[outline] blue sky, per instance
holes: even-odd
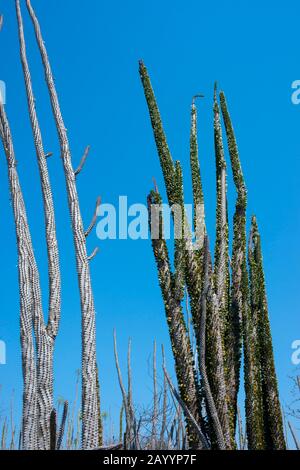
[[[199,105],[199,146],[209,234],[214,239],[215,185],[212,121],[212,97],[214,80],[225,91],[233,120],[248,191],[248,216],[256,214],[261,231],[270,314],[281,395],[284,403],[291,401],[289,376],[293,371],[291,342],[300,338],[299,305],[299,238],[300,224],[298,200],[300,150],[298,134],[300,107],[291,103],[291,83],[299,78],[298,18],[290,2],[229,1],[225,2],[138,0],[120,1],[40,0],[32,2],[39,17],[52,65],[71,144],[74,166],[78,163],[86,145],[91,144],[91,153],[78,182],[83,217],[88,225],[98,194],[106,203],[117,203],[119,195],[128,195],[128,203],[144,202],[155,177],[162,191],[163,183],[138,70],[138,59],[143,59],[150,73],[174,159],[180,159],[183,165],[186,202],[191,202],[191,188],[189,176],[189,130],[191,97],[199,91],[206,96]],[[150,241],[115,240],[99,241],[94,233],[88,238],[90,251],[98,244],[101,250],[91,265],[97,316],[97,351],[100,370],[103,409],[116,415],[121,399],[113,360],[112,329],[117,329],[120,356],[123,367],[128,338],[132,337],[133,353],[134,395],[137,403],[147,404],[151,394],[151,380],[147,364],[154,339],[167,347],[169,370],[173,367],[164,313]],[[56,345],[55,362],[56,376],[55,393],[71,400],[74,395],[75,372],[80,366],[80,313],[74,257],[62,167],[41,66],[30,22],[23,8],[28,52],[38,109],[46,150],[54,153],[49,165],[55,201],[63,281],[62,321]],[[44,292],[44,305],[47,306],[47,279],[43,219],[38,172],[29,123],[19,56],[14,1],[0,0],[0,11],[5,15],[0,44],[2,63],[0,79],[7,83],[7,112],[11,122],[19,170]],[[16,243],[8,189],[6,163],[2,152],[0,167],[1,190],[0,207],[1,221],[0,244],[2,251],[0,268],[1,290],[0,337],[7,344],[7,365],[0,366],[1,406],[5,408],[14,388],[17,410],[21,399],[21,390]],[[234,192],[229,169],[229,214],[233,214]]]

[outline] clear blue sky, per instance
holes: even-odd
[[[138,58],[145,61],[152,79],[174,159],[180,159],[183,164],[186,202],[191,202],[189,171],[189,131],[191,98],[197,91],[206,95],[199,108],[199,142],[208,227],[212,241],[214,236],[215,186],[212,122],[212,92],[215,79],[226,93],[235,129],[249,195],[248,214],[256,213],[261,231],[270,314],[282,401],[290,402],[291,342],[300,338],[299,305],[299,167],[300,157],[299,130],[300,107],[291,103],[291,83],[299,77],[299,20],[292,2],[246,0],[224,2],[140,0],[119,1],[79,0],[33,0],[42,28],[54,72],[63,112],[71,143],[74,166],[79,162],[85,146],[91,144],[91,154],[78,182],[83,218],[89,224],[96,197],[101,194],[103,202],[116,203],[119,195],[128,195],[129,203],[144,202],[154,175],[161,190],[163,182],[138,71]],[[113,360],[112,329],[117,328],[120,355],[123,366],[128,336],[133,342],[134,395],[137,403],[148,404],[152,386],[147,364],[154,338],[168,349],[168,368],[172,367],[166,323],[150,241],[99,241],[94,233],[88,243],[91,250],[98,244],[101,250],[91,265],[97,316],[97,352],[100,369],[103,409],[117,414],[121,399]],[[30,22],[23,8],[28,51],[46,151],[55,152],[49,163],[55,201],[63,280],[62,320],[55,352],[55,394],[73,400],[75,372],[80,366],[80,312],[73,249],[61,161],[39,57]],[[11,122],[19,170],[44,290],[44,304],[47,305],[47,278],[40,185],[28,117],[19,55],[14,2],[1,0],[0,10],[4,15],[4,27],[1,33],[1,79],[7,84],[7,112]],[[7,366],[0,366],[1,407],[7,407],[11,391],[15,389],[17,405],[21,399],[21,382],[16,243],[8,188],[6,163],[1,150],[0,169],[1,192],[0,205],[1,222],[0,243],[2,251],[0,267],[1,291],[0,338],[7,343]],[[229,170],[230,217],[233,213],[234,193]]]

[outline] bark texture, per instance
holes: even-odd
[[[72,165],[71,154],[67,132],[62,115],[51,68],[46,48],[43,39],[39,23],[30,1],[26,0],[27,8],[34,27],[37,42],[44,68],[46,82],[51,102],[53,115],[57,129],[60,145],[62,162],[65,176],[71,222],[75,249],[79,289],[81,302],[82,322],[82,448],[87,449],[97,447],[99,438],[97,404],[97,381],[96,356],[95,311],[90,274],[89,261],[86,246],[86,241],[85,232],[81,215],[77,190],[75,173]]]

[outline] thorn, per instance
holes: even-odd
[[[84,165],[90,150],[90,146],[88,145],[85,149],[85,150],[79,165],[77,169],[74,172],[75,177],[80,173]]]
[[[99,196],[96,201],[96,205],[92,220],[88,228],[85,233],[85,237],[87,237],[90,233],[94,227],[96,222],[97,216],[97,212],[99,207],[101,203],[101,197]]]
[[[90,261],[95,257],[99,250],[99,247],[96,247],[91,254],[92,255],[89,255],[87,259],[89,260],[87,261]]]
[[[205,96],[201,94],[195,94],[192,99],[192,104],[195,104],[196,99],[199,98],[204,98]]]
[[[217,101],[217,91],[218,85],[217,81],[215,81],[214,86],[214,100]]]
[[[152,178],[154,186],[154,189],[156,193],[160,193],[159,192],[156,180],[153,176]]]

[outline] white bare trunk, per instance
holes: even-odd
[[[96,349],[95,326],[95,312],[93,295],[92,290],[88,257],[86,247],[86,238],[81,215],[74,171],[72,164],[68,138],[61,112],[50,65],[46,49],[43,40],[39,24],[36,16],[29,0],[25,1],[34,27],[38,46],[40,51],[43,64],[53,112],[59,138],[61,150],[61,154],[65,175],[69,206],[75,249],[82,315],[82,422],[83,426],[82,431],[82,445],[85,449],[97,447],[98,437],[97,396],[96,375]]]

